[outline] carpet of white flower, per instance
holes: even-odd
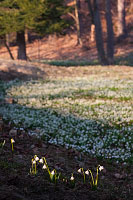
[[[64,145],[68,148],[71,147],[83,152],[88,153],[90,155],[108,159],[114,159],[118,162],[120,161],[124,162],[131,161],[132,157],[132,144],[133,122],[133,79],[123,78],[90,76],[90,77],[63,78],[51,79],[44,81],[33,81],[21,82],[17,80],[5,83],[3,82],[0,83],[0,99],[3,99],[6,91],[6,97],[12,97],[18,103],[14,104],[0,104],[0,112],[5,120],[10,120],[18,127],[30,128],[30,134],[35,134],[42,137],[50,143]]]

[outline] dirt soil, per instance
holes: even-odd
[[[0,199],[3,200],[71,200],[97,200],[131,200],[132,198],[131,192],[133,188],[131,170],[131,166],[127,164],[117,164],[109,161],[99,160],[83,154],[73,149],[69,149],[69,150],[59,146],[47,144],[46,142],[36,138],[37,137],[32,137],[28,134],[28,130],[24,130],[16,129],[9,123],[5,124],[1,117],[0,122],[0,140],[1,144],[5,139],[5,144],[3,148],[4,149],[0,148],[0,186]],[[61,173],[60,181],[59,179],[56,184],[50,181],[48,175],[46,171],[42,170],[42,166],[37,165],[37,175],[30,174],[31,160],[34,156],[34,155],[38,155],[40,158],[44,155],[46,159],[50,169],[51,170],[55,169]],[[76,171],[83,166],[84,170],[91,169],[94,176],[96,173],[96,168],[99,164],[104,166],[104,170],[99,173],[99,177],[97,190],[92,190],[88,177],[86,175],[86,183],[83,183],[83,176]],[[14,152],[12,156],[10,139],[14,138],[15,141],[14,146]],[[75,182],[75,186],[71,184],[70,178],[72,173],[74,174]]]

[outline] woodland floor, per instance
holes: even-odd
[[[99,160],[83,154],[73,149],[65,149],[64,147],[48,144],[41,140],[28,135],[28,130],[19,130],[11,131],[15,129],[10,122],[6,123],[0,118],[0,143],[6,141],[4,148],[0,148],[0,200],[70,200],[118,200],[129,200],[133,199],[131,192],[133,190],[132,173],[132,168],[130,164],[116,164],[109,160]],[[90,65],[88,70],[86,70],[87,67],[62,67],[50,66],[46,64],[42,64],[20,61],[11,61],[5,48],[1,48],[0,51],[0,80],[6,81],[16,79],[16,78],[24,80],[31,79],[37,79],[51,77],[79,76],[88,76],[94,73],[96,73]],[[29,44],[27,49],[28,55],[31,60],[40,59],[64,59],[68,60],[93,59],[97,58],[96,48],[92,45],[91,49],[85,50],[74,45],[76,45],[74,36],[66,36],[65,38],[53,39],[49,38],[48,41],[44,41],[44,46],[36,41],[32,44]],[[62,180],[58,181],[56,185],[50,182],[46,174],[38,166],[38,172],[36,176],[30,174],[31,160],[36,153],[40,157],[45,156],[51,170],[55,169],[66,177],[68,181],[64,183]],[[76,172],[82,166],[86,171],[89,167],[96,175],[96,168],[99,164],[104,166],[104,170],[99,173],[98,189],[93,192],[87,179],[85,184],[83,184],[83,177]],[[115,56],[123,55],[129,55],[132,51],[132,41],[126,42],[121,45],[117,46],[117,50],[115,52]],[[117,66],[117,70],[121,71],[121,76],[126,76],[126,72],[131,70],[131,67],[127,66]],[[14,156],[12,157],[10,140],[12,136],[15,140],[14,149]],[[75,187],[71,187],[70,178],[73,172],[76,179],[75,183]],[[11,49],[15,58],[16,56],[17,47],[12,47]],[[109,70],[116,70],[115,66],[109,66]],[[105,74],[106,78],[110,74]]]
[[[132,200],[131,191],[133,188],[131,169],[131,165],[125,164],[119,165],[108,160],[99,160],[83,154],[76,151],[72,149],[67,150],[62,147],[48,144],[43,141],[34,137],[29,136],[26,130],[19,130],[15,131],[10,123],[4,124],[1,118],[1,129],[0,133],[1,137],[1,142],[5,140],[6,141],[5,145],[3,149],[0,153],[1,158],[0,161],[0,186],[0,199],[3,200],[42,200],[46,199],[51,200],[66,200],[70,199],[75,200],[96,200],[94,199],[103,200]],[[61,178],[57,183],[58,184],[51,183],[46,173],[38,166],[38,172],[36,176],[30,174],[31,160],[36,153],[41,159],[41,156],[45,156],[50,169],[55,169],[61,172],[62,176],[67,178],[67,182],[64,183]],[[83,184],[83,176],[76,171],[81,167],[85,169],[91,169],[94,175],[96,172],[96,168],[99,164],[104,166],[104,170],[99,173],[98,189],[94,191],[91,188],[87,178],[85,184]],[[10,139],[12,136],[15,140],[14,147],[14,154],[12,158]],[[70,179],[71,173],[74,173],[75,181],[75,187],[71,187]]]
[[[0,153],[0,194],[0,200],[42,200],[46,199],[51,200],[89,200],[87,199],[94,200],[96,199],[101,200],[131,200],[132,198],[131,192],[133,188],[132,177],[132,168],[130,164],[116,164],[109,160],[99,160],[83,154],[72,149],[67,150],[63,147],[48,144],[34,137],[29,136],[27,130],[23,130],[11,131],[15,129],[9,121],[6,125],[1,118],[0,124],[0,142],[6,141],[4,148]],[[87,67],[59,67],[42,64],[21,62],[19,61],[7,61],[1,60],[1,80],[11,80],[16,78],[23,79],[53,77],[59,76],[63,77],[68,76],[87,76],[97,72],[92,71],[94,67],[89,66],[89,71],[85,71]],[[68,180],[65,184],[62,180],[58,181],[56,185],[50,182],[46,174],[38,166],[38,172],[36,176],[30,174],[31,160],[36,153],[40,157],[45,156],[51,170],[55,169],[65,176]],[[77,171],[81,166],[86,170],[91,169],[95,176],[96,173],[96,168],[99,164],[104,166],[104,170],[99,173],[98,189],[93,192],[87,178],[85,184],[83,184],[83,176],[78,174]],[[132,71],[132,67],[122,66],[110,66],[108,70],[121,70],[121,76],[126,76],[126,72]],[[15,140],[14,149],[14,155],[12,159],[10,140],[12,136]],[[71,173],[74,173],[75,178],[75,187],[71,187],[70,179]],[[109,77],[109,74],[104,75]]]

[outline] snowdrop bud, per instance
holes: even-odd
[[[39,157],[37,155],[35,158],[35,161],[38,161],[39,159]]]

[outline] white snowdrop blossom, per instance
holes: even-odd
[[[78,172],[81,173],[81,169],[82,168],[78,169]]]
[[[42,168],[42,169],[46,169],[48,167],[44,164]]]
[[[72,182],[74,180],[74,176],[72,175],[70,179]]]
[[[103,166],[99,166],[99,171],[101,171],[105,168]]]
[[[51,175],[54,175],[55,173],[54,169],[51,173]]]
[[[85,174],[88,175],[89,175],[89,170],[85,171]]]
[[[11,144],[15,143],[15,141],[12,137],[11,142]]]
[[[36,164],[36,161],[34,160],[31,162],[34,164]]]
[[[38,161],[43,164],[43,162],[44,162],[42,158]]]
[[[36,154],[34,158],[36,160],[34,161],[39,161],[39,158]]]

